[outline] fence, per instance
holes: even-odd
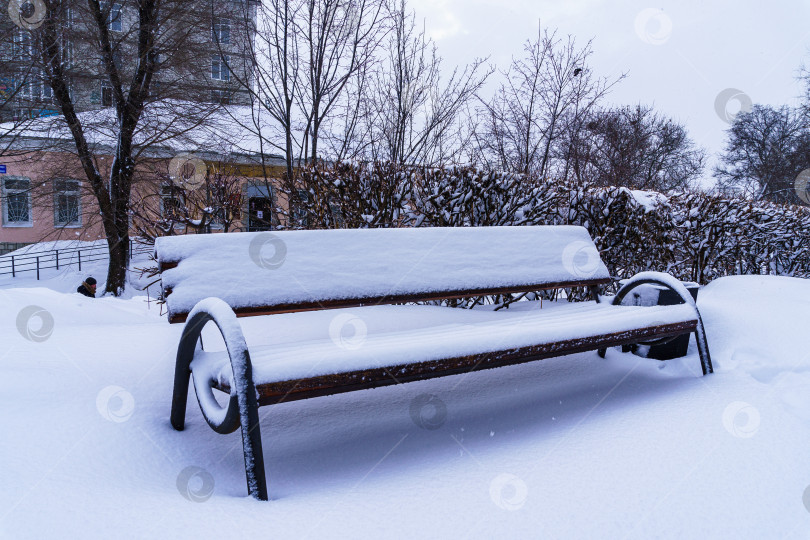
[[[109,256],[107,244],[103,244],[86,247],[82,247],[58,249],[27,254],[0,256],[0,276],[9,274],[13,277],[17,277],[17,274],[25,272],[36,272],[37,280],[39,280],[41,270],[66,268],[78,264],[78,270],[82,271],[82,264],[102,260],[107,260]],[[129,245],[130,259],[135,254],[152,252],[153,246],[130,240]]]

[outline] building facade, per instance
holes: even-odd
[[[196,164],[196,178],[189,178],[182,170],[171,174],[174,158],[158,157],[142,160],[137,167],[131,197],[130,236],[273,230],[286,225],[288,204],[279,180],[285,169],[283,158],[265,156],[264,166],[258,166],[254,155],[234,155],[222,156],[211,153],[187,154],[188,169],[194,174]],[[95,196],[90,188],[76,156],[71,153],[49,149],[4,159],[6,173],[0,176],[0,248],[53,240],[97,240],[105,237]],[[99,172],[107,177],[113,158],[111,154],[98,156]]]
[[[250,58],[250,48],[255,25],[256,5],[254,0],[221,1],[209,0],[169,0],[162,2],[158,36],[154,49],[157,67],[150,94],[150,100],[176,99],[215,103],[247,104],[250,98],[244,88],[251,84],[253,74]],[[41,52],[41,26],[30,28],[14,23],[11,17],[0,17],[0,122],[59,114]],[[78,112],[113,106],[113,90],[98,39],[99,31],[85,2],[81,0],[65,0],[59,4],[59,11],[50,15],[58,21],[61,63],[67,77],[73,103]],[[131,0],[101,1],[112,48],[112,56],[125,92],[138,63],[138,12],[136,3]],[[36,6],[41,0],[26,3]]]

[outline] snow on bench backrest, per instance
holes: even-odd
[[[240,314],[254,314],[349,306],[365,303],[387,303],[417,299],[444,298],[490,293],[538,290],[552,286],[607,283],[609,273],[586,229],[576,226],[522,226],[514,227],[361,229],[237,233],[177,236],[157,238],[155,249],[162,273],[162,282],[171,322],[181,322],[197,302],[207,297],[220,297]]]

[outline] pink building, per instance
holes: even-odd
[[[267,230],[279,225],[284,220],[275,211],[286,202],[277,187],[284,170],[284,161],[278,156],[265,156],[264,166],[259,166],[257,154],[251,151],[253,137],[234,122],[227,125],[231,136],[225,136],[222,123],[199,128],[203,133],[187,134],[182,140],[172,140],[171,146],[150,146],[137,163],[131,198],[133,213],[131,235],[136,236],[143,231],[143,221],[170,222],[175,235],[193,231],[194,212],[201,212],[212,192],[210,183],[227,177],[229,215],[215,216],[208,228],[212,233],[218,230]],[[30,243],[53,240],[95,240],[104,238],[97,201],[76,155],[71,152],[72,140],[65,133],[61,138],[33,136],[20,138],[21,143],[14,149],[0,147],[0,254]],[[95,148],[96,166],[103,177],[108,176],[114,147],[104,141]],[[189,171],[196,176],[195,190],[179,187],[171,173],[179,158],[184,165],[183,176]]]

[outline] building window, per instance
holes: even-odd
[[[122,4],[118,3],[114,3],[110,6],[110,2],[101,2],[100,5],[102,12],[109,10],[107,17],[107,25],[109,30],[112,31],[121,32],[123,28],[122,22],[123,18],[122,11]]]
[[[120,51],[117,50],[112,53],[113,64],[115,65],[116,69],[119,73],[123,70],[124,66],[122,55]]]
[[[267,183],[263,184],[250,183],[246,187],[246,195],[245,200],[248,204],[242,209],[246,216],[246,223],[248,231],[263,231],[272,230],[274,221],[277,224],[277,220],[274,216],[274,196],[273,187]],[[235,199],[232,204],[238,203]]]
[[[62,67],[65,69],[71,69],[73,66],[74,51],[73,46],[73,42],[69,40],[69,38],[63,36],[62,51],[61,50],[62,58]]]
[[[15,122],[21,121],[27,119],[31,117],[31,111],[27,109],[23,108],[13,108],[12,111],[12,120]]]
[[[80,214],[80,206],[81,204],[78,180],[64,179],[56,179],[54,183],[54,223],[56,227],[75,227],[81,225]]]
[[[32,225],[30,188],[30,179],[21,177],[12,177],[6,176],[3,180],[3,224],[7,226],[28,226]]]
[[[184,200],[182,190],[172,183],[164,184],[161,188],[161,217],[165,220],[178,220],[183,214]]]
[[[219,89],[212,89],[211,92],[211,103],[219,104],[223,104],[225,105],[230,104],[230,94],[228,91]]]
[[[101,104],[105,107],[109,107],[113,105],[113,95],[112,88],[109,83],[105,82],[101,82]]]
[[[32,35],[30,31],[20,29],[15,32],[13,36],[13,52],[16,59],[22,59],[32,57],[34,53]]]
[[[230,20],[226,18],[214,18],[212,24],[212,41],[216,43],[225,44],[230,44]]]
[[[161,81],[152,80],[149,91],[149,98],[155,98],[160,96],[163,89]]]
[[[46,79],[42,71],[37,69],[31,69],[29,73],[20,77],[20,82],[15,82],[15,87],[18,88],[18,95],[31,100],[44,101],[51,101],[53,96],[51,87],[49,83]]]
[[[231,58],[227,55],[220,56],[215,54],[212,58],[212,66],[211,75],[213,80],[230,81],[230,72],[228,66]]]

